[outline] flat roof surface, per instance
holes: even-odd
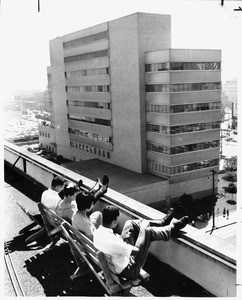
[[[149,174],[140,174],[136,172],[102,161],[97,159],[93,159],[89,160],[84,161],[65,163],[61,165],[84,176],[90,179],[94,180],[98,177],[102,178],[104,174],[108,174],[110,181],[109,187],[119,192],[127,190],[133,188],[151,184],[165,181],[166,179],[153,175]]]

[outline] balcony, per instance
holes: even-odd
[[[13,167],[6,180],[5,187],[5,214],[6,218],[5,235],[6,248],[5,257],[5,290],[9,295],[44,296],[103,296],[103,292],[96,279],[90,277],[77,281],[71,282],[69,277],[74,269],[75,265],[68,249],[60,244],[56,249],[46,252],[40,247],[28,249],[24,244],[24,231],[31,222],[25,213],[20,209],[19,204],[30,210],[36,209],[36,202],[40,200],[40,196],[44,188],[49,187],[50,182],[54,175],[59,175],[70,181],[77,182],[82,179],[85,186],[89,188],[94,185],[94,181],[38,156],[10,143],[5,142],[4,149],[5,164],[8,169]],[[133,288],[131,291],[134,296],[175,296],[204,297],[212,296],[225,297],[236,297],[236,246],[227,242],[216,234],[197,229],[188,224],[177,238],[173,238],[168,242],[159,241],[152,244],[147,262],[144,269],[151,274],[151,280],[140,287]],[[120,208],[121,214],[120,230],[126,220],[132,218],[140,218],[154,219],[163,218],[164,214],[117,192],[109,188],[108,192],[98,203],[100,210],[107,204],[112,204]]]

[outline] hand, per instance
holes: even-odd
[[[133,230],[134,229],[129,227],[127,228],[123,231],[121,235],[122,239],[129,238],[131,235],[131,233]]]
[[[149,226],[149,221],[148,221],[145,219],[143,219],[140,224],[140,228],[145,229]]]

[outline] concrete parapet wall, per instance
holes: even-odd
[[[221,297],[236,297],[236,246],[226,243],[220,239],[200,231],[197,229],[187,225],[178,238],[173,238],[168,242],[154,242],[151,247],[150,251],[155,257],[169,265],[201,286],[214,295]],[[30,177],[48,188],[53,175],[59,175],[70,181],[76,182],[82,179],[85,186],[89,188],[93,186],[94,181],[80,175],[23,149],[11,143],[5,142],[4,149],[4,156],[5,162],[11,165],[15,164],[15,168],[24,173]],[[116,205],[120,209],[121,213],[120,222],[118,230],[120,230],[127,219],[140,217],[150,219],[156,219],[163,218],[164,214],[156,210],[126,196],[111,189],[109,189],[107,193],[98,204],[97,209],[102,209],[105,205],[110,204]]]

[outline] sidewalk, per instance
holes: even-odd
[[[236,245],[236,238],[237,222],[239,222],[239,213],[238,211],[234,211],[230,212],[228,219],[227,216],[223,217],[223,215],[216,215],[216,210],[215,212],[215,218],[214,223],[215,227],[213,230],[213,219],[212,215],[211,217],[208,221],[204,221],[196,220],[195,225],[196,228],[200,230],[204,233],[211,234],[226,241],[235,245]]]

